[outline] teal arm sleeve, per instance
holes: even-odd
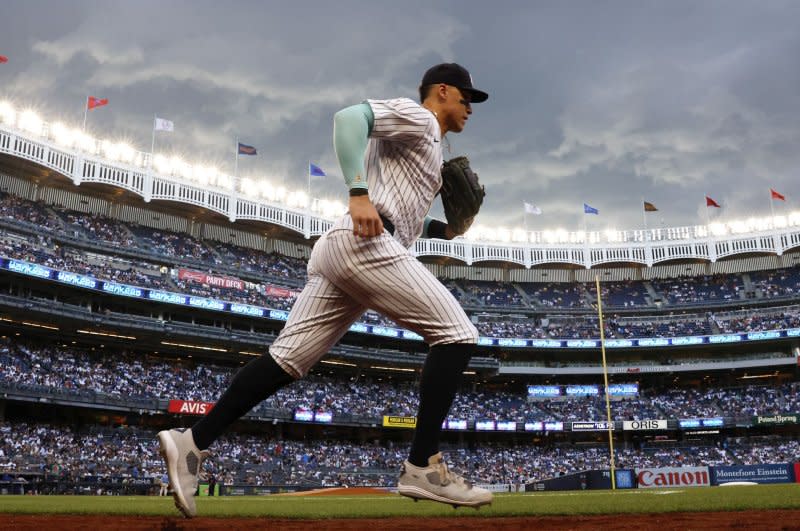
[[[374,125],[374,115],[368,102],[348,107],[337,112],[334,117],[334,147],[345,181],[350,189],[357,188],[367,189],[367,179],[365,174],[364,161],[369,136]]]

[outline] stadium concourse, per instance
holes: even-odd
[[[176,423],[186,425],[212,406],[238,366],[264,350],[280,329],[303,281],[311,242],[277,226],[227,221],[201,208],[160,208],[131,196],[111,194],[101,185],[78,190],[53,176],[34,187],[29,167],[23,165],[0,177],[0,427],[0,491],[51,493],[157,493],[163,470],[154,445],[154,432]],[[653,266],[648,274],[630,263],[599,269],[608,353],[616,467],[631,470],[689,467],[747,467],[751,465],[793,465],[800,454],[798,342],[800,335],[800,253],[788,248],[782,256],[730,258],[722,268],[687,260],[679,266]],[[610,465],[595,285],[573,267],[552,265],[534,281],[520,281],[506,262],[480,266],[422,258],[461,303],[479,329],[481,341],[447,421],[444,450],[452,467],[498,490],[519,489]],[[308,378],[296,382],[258,406],[210,449],[215,457],[204,462],[204,481],[214,479],[222,495],[341,486],[393,486],[410,442],[409,424],[417,407],[416,384],[426,348],[417,336],[368,311]]]

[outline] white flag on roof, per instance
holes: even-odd
[[[161,131],[174,132],[174,123],[168,120],[156,117],[155,119],[154,128],[155,131]]]
[[[543,213],[542,212],[541,208],[530,203],[525,202],[524,205],[525,213],[530,214],[536,215],[540,215]]]

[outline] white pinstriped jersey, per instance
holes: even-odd
[[[391,221],[395,228],[394,237],[408,249],[422,233],[424,221],[441,186],[441,168],[443,159],[439,124],[432,112],[407,97],[386,100],[367,100],[374,114],[374,123],[365,158],[365,164],[370,200],[378,212]],[[352,228],[352,220],[348,214],[340,222],[344,228]]]
[[[319,239],[313,248],[308,267],[309,280],[293,306],[286,324],[270,348],[270,352],[277,363],[293,376],[302,377],[349,329],[352,323],[370,307],[422,336],[429,345],[478,342],[478,332],[453,295],[408,250],[421,233],[425,218],[441,185],[442,154],[438,121],[432,113],[410,99],[400,98],[388,100],[369,100],[374,116],[374,124],[365,159],[370,200],[379,212],[395,225],[394,238],[385,232],[370,239],[354,235],[351,215],[347,214]]]

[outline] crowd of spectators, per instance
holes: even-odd
[[[540,306],[546,308],[588,308],[584,301],[584,297],[585,289],[583,284],[575,283],[526,283],[520,284],[526,294]]]
[[[790,307],[779,311],[765,309],[758,312],[740,312],[734,313],[724,316],[715,316],[714,321],[722,333],[750,332],[759,331],[784,329],[800,327],[800,309],[796,307]]]
[[[777,270],[751,272],[749,275],[753,288],[761,291],[762,298],[781,298],[794,296],[800,292],[800,271],[797,267]]]
[[[208,265],[212,270],[214,266],[233,266],[245,271],[282,279],[302,279],[305,275],[306,264],[303,260],[243,247],[238,247],[210,240],[201,240],[186,234],[150,228],[101,215],[74,211],[55,206],[46,207],[42,203],[30,201],[0,192],[0,217],[13,221],[20,221],[72,237],[102,242],[121,248],[134,248],[151,251],[156,254],[179,262],[186,259],[200,261]]]
[[[44,393],[73,393],[78,398],[106,396],[137,400],[177,399],[214,402],[224,391],[234,372],[233,368],[117,351],[85,350],[63,346],[36,346],[8,340],[0,348],[0,383]],[[366,376],[350,378],[316,375],[298,381],[282,389],[259,405],[255,413],[279,415],[289,419],[297,409],[330,412],[335,421],[345,419],[380,420],[383,415],[414,416],[418,407],[417,385],[413,380],[380,381]],[[644,391],[638,396],[612,402],[612,415],[617,420],[633,420],[779,414],[798,410],[797,384],[789,383],[780,386],[749,386],[730,389],[722,388],[674,388]],[[525,392],[481,387],[459,392],[451,410],[450,418],[466,420],[547,421],[554,420],[597,420],[605,418],[605,405],[603,397],[578,397],[536,401],[529,400]]]
[[[688,277],[677,279],[654,279],[650,282],[654,290],[665,297],[670,305],[703,304],[739,300],[740,292],[745,285],[740,275],[731,274],[727,275],[716,275],[693,277]]]
[[[179,268],[181,258],[191,258],[209,264],[209,271],[221,264],[232,265],[246,272],[259,272],[277,279],[302,280],[305,276],[305,264],[302,260],[242,247],[194,238],[189,235],[148,228],[102,216],[72,211],[25,200],[6,194],[0,194],[0,216],[34,223],[50,230],[33,238],[5,230],[0,235],[0,249],[5,256],[36,262],[46,266],[94,276],[102,279],[283,310],[291,309],[297,292],[281,285],[245,282],[246,289],[222,288],[191,280],[179,279],[174,269],[159,264],[100,254],[54,243],[51,236],[54,232],[70,232],[92,240],[100,240],[117,246],[146,248],[175,260]],[[711,320],[707,315],[684,315],[624,317],[612,316],[606,322],[605,335],[610,338],[667,337],[710,334],[719,332],[749,332],[800,326],[797,312],[777,314],[767,310],[754,310],[747,315],[723,316]],[[481,308],[546,308],[554,311],[559,308],[592,308],[593,287],[578,283],[519,283],[455,280],[443,280],[450,291],[467,305],[477,305]],[[782,270],[736,275],[720,275],[651,281],[652,289],[677,305],[708,301],[736,300],[747,278],[769,298],[793,294],[800,280],[796,267]],[[503,319],[501,315],[473,309],[480,335],[492,337],[570,339],[596,339],[599,335],[597,321],[592,315]],[[627,281],[603,283],[601,288],[610,308],[645,308],[649,305],[647,282]],[[361,319],[364,323],[383,326],[397,326],[390,319],[369,312]]]
[[[205,461],[201,479],[213,476],[222,484],[320,486],[395,486],[400,467],[408,452],[408,444],[389,441],[357,443],[344,440],[295,440],[231,433],[221,437],[211,447],[212,456]],[[153,430],[129,427],[109,428],[90,426],[79,429],[63,425],[0,422],[0,479],[36,474],[71,482],[105,477],[152,478],[153,483],[164,474],[163,463],[158,456]],[[522,484],[583,470],[608,468],[609,456],[607,446],[560,444],[512,444],[488,443],[476,447],[444,445],[443,452],[450,466],[476,482],[488,484]],[[703,443],[674,443],[670,445],[624,445],[615,450],[615,461],[618,468],[752,464],[792,462],[800,455],[800,441],[789,438],[720,439]]]
[[[601,284],[601,299],[606,307],[632,308],[645,306],[649,305],[646,288],[643,282],[632,281],[628,280],[623,282],[605,282]],[[592,289],[592,293],[596,294],[596,289]],[[593,297],[593,305],[596,305]]]
[[[712,333],[712,329],[708,316],[687,315],[683,316],[671,316],[666,319],[662,316],[621,318],[616,315],[608,320],[606,332],[608,337],[621,338],[648,338],[653,337],[657,338],[685,336],[708,335]]]
[[[77,212],[60,209],[52,209],[62,220],[66,231],[75,237],[93,240],[99,240],[123,248],[132,248],[137,246],[139,242],[123,223],[108,217]]]
[[[526,306],[522,297],[513,284],[506,282],[472,281],[464,280],[460,280],[456,282],[470,298],[474,302],[482,306],[493,307],[521,307]]]
[[[51,210],[47,208],[41,203],[29,201],[21,198],[4,192],[0,192],[0,217],[10,221],[22,221],[34,226],[46,229],[49,231],[64,231],[63,222]]]

